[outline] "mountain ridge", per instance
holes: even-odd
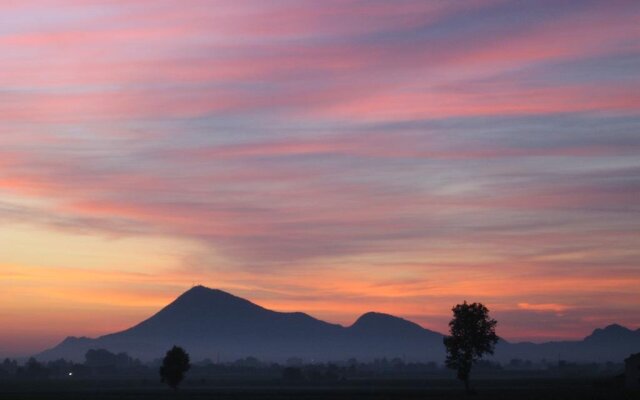
[[[54,347],[37,354],[37,358],[44,360],[63,358],[80,361],[90,348],[103,348],[118,352],[124,351],[137,358],[148,360],[160,357],[168,347],[178,343],[197,357],[206,358],[215,354],[223,359],[232,360],[249,356],[253,356],[267,360],[281,361],[294,357],[320,361],[356,358],[363,360],[409,356],[409,360],[442,362],[444,356],[443,335],[400,317],[372,311],[363,314],[349,326],[329,323],[302,312],[280,312],[267,309],[248,300],[218,289],[212,289],[199,285],[188,290],[153,315],[128,329],[94,338],[70,336]],[[595,330],[581,341],[562,341],[539,343],[512,343],[502,340],[497,345],[494,360],[507,361],[513,358],[532,359],[554,359],[562,356],[573,361],[604,360],[618,360],[635,351],[640,351],[640,329],[635,331],[617,324],[613,324]]]

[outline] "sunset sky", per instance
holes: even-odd
[[[335,1],[3,0],[0,4],[0,356],[29,355],[56,344],[67,336],[95,336],[123,329],[147,317],[194,284],[223,289],[278,311],[303,311],[328,321],[349,325],[363,312],[374,310],[398,315],[444,333],[454,304],[467,300],[484,302],[499,322],[498,334],[511,341],[580,338],[612,322],[640,329],[640,1]]]

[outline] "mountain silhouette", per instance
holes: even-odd
[[[195,360],[206,358],[232,360],[252,356],[265,360],[282,361],[295,357],[311,361],[345,360],[352,357],[364,361],[385,357],[390,358],[401,357],[408,361],[444,361],[443,335],[401,318],[386,314],[371,312],[364,314],[348,327],[322,321],[300,312],[286,313],[269,310],[247,300],[219,290],[196,285],[150,318],[126,330],[92,339],[69,337],[53,348],[36,355],[38,359],[44,361],[62,358],[81,362],[87,350],[101,348],[116,352],[126,352],[145,361],[160,358],[174,343],[185,348]],[[511,343],[501,339],[492,358],[503,363],[515,358],[534,360],[601,361],[620,362],[631,353],[640,352],[640,329],[635,331],[616,324],[595,331],[582,340],[539,343]]]
[[[580,341],[555,341],[537,344],[533,343],[514,343],[502,342],[497,345],[495,358],[501,361],[506,361],[516,358],[538,361],[545,359],[549,361],[564,360],[578,362],[621,362],[631,354],[640,351],[640,329],[634,331],[617,324],[613,324],[601,329],[597,329]]]
[[[593,343],[608,343],[612,341],[617,341],[621,343],[640,339],[640,329],[634,331],[617,324],[613,324],[601,329],[595,329],[591,335],[587,336],[584,340]]]
[[[74,360],[82,360],[86,351],[92,348],[102,348],[117,352],[126,352],[133,356],[146,360],[158,358],[172,345],[178,344],[194,355],[195,359],[208,357],[229,360],[252,356],[267,360],[282,361],[294,357],[317,361],[343,359],[354,357],[363,360],[381,357],[397,357],[405,355],[417,359],[437,360],[443,357],[442,335],[425,329],[409,321],[386,314],[368,313],[359,318],[352,326],[347,327],[322,321],[300,312],[287,313],[268,310],[249,301],[219,290],[196,286],[186,292],[150,318],[126,330],[94,339],[69,337],[57,346],[35,356],[41,360],[64,358]]]

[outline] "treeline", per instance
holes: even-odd
[[[0,378],[34,379],[63,378],[75,378],[109,376],[115,377],[132,375],[144,375],[150,370],[149,366],[144,364],[140,360],[134,359],[125,353],[115,354],[103,349],[91,350],[86,353],[84,363],[76,363],[63,359],[42,363],[32,357],[20,366],[17,360],[5,359],[0,365]]]
[[[431,377],[452,378],[452,371],[437,363],[407,362],[399,358],[388,359],[383,358],[365,362],[354,359],[328,363],[306,362],[302,359],[292,358],[283,363],[264,362],[254,357],[248,357],[231,362],[215,362],[209,359],[193,363],[187,377],[188,380],[201,381],[220,379],[241,379],[278,380],[289,383],[320,382],[337,382],[356,379],[422,379]],[[84,363],[76,363],[62,359],[44,363],[32,358],[20,365],[16,360],[6,359],[0,364],[0,379],[140,379],[157,380],[161,359],[145,363],[131,357],[125,353],[115,353],[102,349],[96,349],[86,352]],[[515,359],[503,364],[486,360],[479,361],[473,369],[476,377],[520,377],[613,376],[623,371],[623,365],[614,363],[572,363],[564,361],[544,361],[536,363],[525,360]]]

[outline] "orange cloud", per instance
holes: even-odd
[[[552,304],[554,303],[546,304],[538,304],[522,303],[518,303],[518,308],[526,310],[538,311],[543,312],[553,312],[561,316],[569,307],[565,305],[559,304]]]

